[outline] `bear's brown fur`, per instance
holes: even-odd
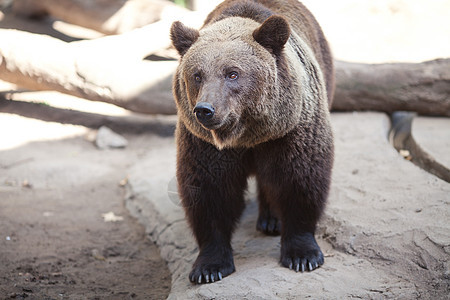
[[[179,193],[189,222],[199,246],[199,255],[189,276],[192,282],[201,283],[218,281],[235,270],[230,242],[233,231],[244,208],[244,194],[248,176],[254,175],[257,179],[260,208],[256,229],[270,235],[281,234],[281,264],[297,271],[313,270],[324,263],[323,255],[314,238],[316,224],[324,208],[329,189],[333,157],[333,141],[328,109],[331,105],[334,83],[332,60],[328,45],[318,24],[308,10],[296,0],[261,0],[257,1],[229,0],[219,5],[208,17],[200,32],[175,21],[171,29],[172,42],[182,57],[173,84],[179,119],[177,127],[177,174]]]

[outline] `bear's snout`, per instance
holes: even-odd
[[[208,125],[212,125],[212,120],[214,116],[215,110],[213,106],[209,103],[205,102],[201,102],[197,103],[194,109],[194,113],[197,119],[203,126],[208,127],[210,126]]]

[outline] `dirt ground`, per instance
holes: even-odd
[[[171,276],[166,264],[160,257],[158,248],[147,239],[143,227],[130,215],[124,205],[124,198],[127,166],[137,161],[150,147],[154,147],[163,139],[172,139],[174,117],[167,122],[158,117],[126,116],[128,112],[116,107],[102,103],[95,103],[52,92],[27,92],[4,82],[0,82],[0,299],[165,299],[170,292]],[[61,34],[51,28],[54,21],[46,19],[39,21],[23,20],[0,13],[0,27],[50,34],[64,39],[67,33]],[[94,145],[92,138],[101,125],[106,125],[123,135],[129,141],[126,149],[100,150]],[[68,32],[86,36],[85,32],[79,28],[71,28]],[[4,97],[18,101],[7,101]]]
[[[159,137],[152,135],[124,134],[130,145],[124,150],[99,150],[86,136],[90,131],[84,127],[46,122],[8,114],[0,113],[2,148],[0,154],[0,299],[14,298],[47,299],[165,299],[170,291],[171,277],[166,265],[160,257],[158,249],[146,238],[144,230],[128,213],[123,202],[127,166],[138,159],[150,147],[154,147]],[[19,146],[8,147],[8,137]],[[47,136],[53,140],[32,141]],[[11,137],[20,134],[20,140]],[[5,132],[7,127],[15,129]]]

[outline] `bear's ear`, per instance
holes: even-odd
[[[275,54],[279,54],[283,48],[285,44],[289,38],[290,34],[290,27],[286,20],[283,17],[274,15],[265,20],[264,23],[253,32],[253,36],[256,41],[264,47],[270,51]]]
[[[182,23],[177,21],[172,24],[170,32],[171,39],[174,46],[181,56],[183,56],[193,43],[198,39],[199,35],[199,31],[195,29],[190,28],[186,26]]]

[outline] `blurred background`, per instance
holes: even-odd
[[[417,62],[450,55],[450,0],[434,0],[430,1],[416,0],[304,0],[303,2],[316,16],[332,46],[335,57],[340,60],[375,63],[386,62]],[[40,22],[56,22],[53,27],[57,30],[64,30],[61,22],[84,23],[84,28],[94,29],[92,19],[97,18],[98,22],[103,21],[106,27],[116,27],[118,33],[165,18],[175,19],[184,13],[170,8],[163,0],[116,0],[106,1],[96,0],[92,1],[74,0],[53,1],[49,0],[1,0],[0,4],[3,8],[0,14],[0,28],[14,28],[14,24],[9,16],[11,12],[16,15],[27,16],[49,15],[54,21],[45,20],[41,18]],[[205,14],[210,11],[221,1],[215,0],[174,0],[176,4],[184,8],[201,12],[195,20],[200,24]],[[99,36],[92,32],[86,30],[77,34],[90,38]],[[83,22],[79,16],[84,11],[85,17]],[[167,12],[161,11],[163,6]],[[116,33],[112,30],[108,33]]]
[[[207,13],[222,1],[212,0],[0,0],[0,80],[0,113],[0,295],[14,298],[57,299],[72,296],[77,299],[111,299],[164,299],[170,291],[171,275],[156,246],[148,240],[144,228],[131,218],[124,202],[130,168],[142,169],[142,179],[146,187],[154,188],[141,161],[156,153],[162,158],[170,154],[154,152],[159,149],[174,149],[175,107],[171,91],[171,75],[177,64],[178,56],[170,46],[169,29],[172,21],[181,20],[189,26],[200,27]],[[362,63],[420,62],[450,56],[450,0],[302,0],[320,23],[337,60]],[[443,144],[435,128],[448,132],[447,126],[436,125],[426,132]],[[437,74],[429,64],[421,64],[424,76]],[[365,123],[363,119],[359,125],[345,126],[345,135]],[[387,129],[389,120],[382,112],[378,116]],[[114,132],[106,136],[100,134],[104,125]],[[380,76],[384,83],[390,84],[390,76]],[[385,131],[378,133],[387,142]],[[395,216],[405,215],[394,208]],[[370,71],[373,66],[361,65]],[[167,187],[156,186],[165,192]]]

